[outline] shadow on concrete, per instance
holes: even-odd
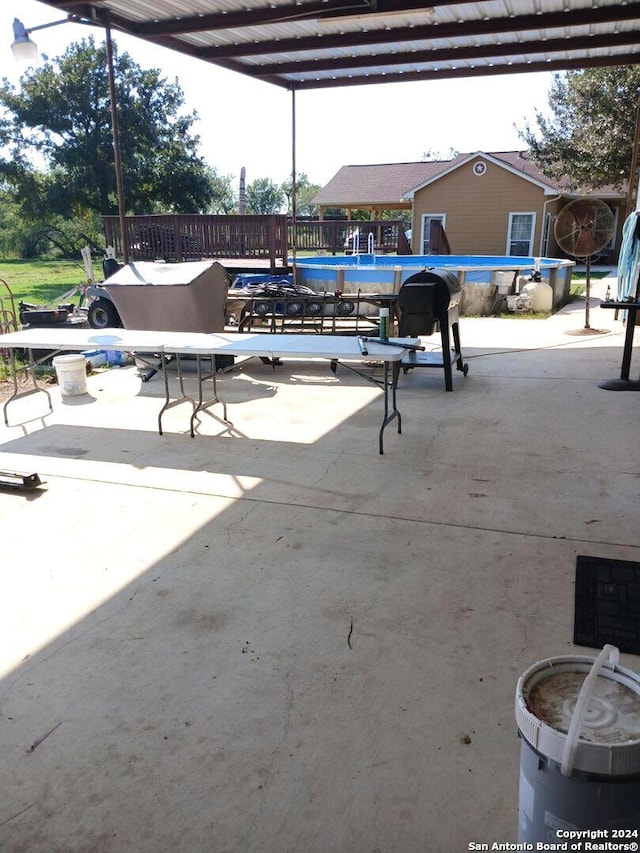
[[[159,435],[136,424],[153,417],[145,399],[130,399],[114,407],[114,418],[127,411],[126,431],[94,421],[58,423],[0,444],[0,458],[37,464],[50,482],[36,503],[0,494],[0,516],[6,535],[3,557],[2,640],[4,675],[0,684],[0,740],[3,753],[0,845],[3,851],[300,851],[384,850],[457,852],[473,841],[516,840],[518,748],[512,709],[516,679],[534,660],[574,651],[572,639],[574,565],[579,553],[638,560],[636,507],[640,474],[631,451],[637,443],[637,397],[601,391],[595,381],[615,368],[620,348],[583,346],[517,352],[496,342],[493,352],[470,347],[470,375],[454,377],[454,393],[444,393],[441,374],[415,370],[401,378],[402,436],[389,429],[382,458],[376,451],[382,401],[351,377],[317,386],[310,367],[293,368],[302,379],[278,376],[278,393],[243,405],[245,437],[172,434]],[[323,409],[333,428],[314,434],[312,427]],[[56,409],[57,420],[82,411]]]

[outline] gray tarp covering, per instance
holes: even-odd
[[[166,331],[215,332],[224,330],[226,298],[229,284],[228,273],[217,261],[170,263],[150,262],[132,262],[110,277],[104,284],[116,307],[125,327],[131,329]]]

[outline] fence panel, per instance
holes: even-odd
[[[237,259],[268,259],[273,270],[278,266],[288,266],[288,252],[294,247],[299,252],[320,252],[334,254],[364,252],[411,254],[402,221],[298,220],[294,223],[283,215],[218,215],[177,214],[169,215],[129,216],[125,218],[125,237],[129,259],[134,260],[152,260],[181,261],[198,258]],[[124,256],[118,216],[104,216],[106,244],[114,247],[117,256]]]

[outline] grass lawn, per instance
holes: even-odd
[[[86,275],[81,261],[53,260],[0,260],[0,277],[8,286],[17,305],[20,300],[39,305],[53,303],[72,288],[86,283]],[[4,284],[0,281],[0,301],[9,300],[9,293]]]
[[[586,293],[586,273],[582,269],[579,273],[573,272],[570,287],[570,299],[573,299]],[[608,275],[608,272],[599,270],[595,271],[591,271],[590,279],[592,284],[597,280],[604,278]]]

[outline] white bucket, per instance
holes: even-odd
[[[79,396],[87,393],[86,374],[86,358],[82,355],[60,355],[53,358],[53,363],[56,373],[62,396]]]
[[[580,836],[559,835],[557,830],[609,830],[622,827],[637,827],[640,823],[640,675],[619,665],[617,647],[606,645],[598,657],[570,656],[547,659],[534,664],[519,679],[516,691],[516,719],[521,740],[518,841],[532,844],[541,842],[559,845],[563,838]],[[567,849],[557,846],[544,849]]]

